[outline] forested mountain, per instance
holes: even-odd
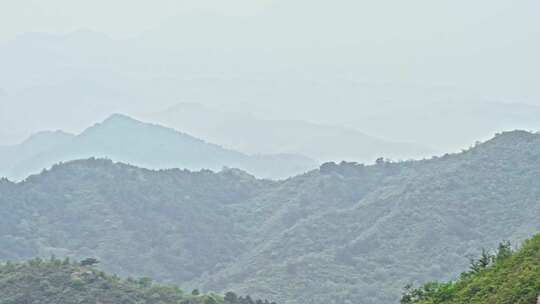
[[[472,262],[469,271],[462,273],[457,281],[445,283],[432,282],[424,285],[420,288],[407,290],[401,299],[401,304],[460,304],[467,303],[488,304],[492,303],[505,304],[535,304],[540,298],[540,233],[531,239],[526,241],[520,251],[514,252],[508,242],[501,243],[495,253],[484,252],[480,258]]]
[[[38,173],[58,162],[91,157],[106,157],[111,159],[149,168],[185,168],[194,170],[205,169],[219,170],[224,167],[233,167],[243,169],[259,177],[268,178],[283,178],[302,173],[317,167],[317,163],[309,158],[297,155],[288,154],[270,155],[248,155],[212,144],[178,131],[160,126],[141,122],[124,115],[114,114],[103,122],[92,126],[76,136],[60,132],[44,132],[36,135],[19,145],[4,147],[0,147],[0,176],[6,176],[13,179],[24,179],[30,174]]]
[[[85,259],[81,263],[73,262],[68,259],[61,260],[54,258],[46,260],[37,258],[24,263],[7,263],[0,266],[0,303],[7,304],[75,304],[86,303],[115,304],[204,304],[271,304],[266,300],[253,300],[250,296],[242,297],[230,292],[222,296],[214,294],[202,294],[196,289],[189,293],[186,293],[177,287],[154,284],[150,278],[132,279],[134,278],[122,279],[105,273],[85,262],[92,259]]]
[[[470,256],[477,256],[479,248],[495,248],[503,238],[517,243],[540,231],[540,135],[521,131],[501,133],[491,140],[457,154],[446,155],[427,160],[394,163],[381,160],[370,166],[351,163],[328,163],[308,173],[282,181],[259,180],[239,170],[231,169],[216,173],[209,171],[161,170],[157,172],[97,158],[64,163],[17,184],[4,179],[0,184],[0,260],[28,259],[35,256],[68,256],[79,259],[90,256],[100,258],[104,269],[126,276],[148,276],[162,282],[177,282],[187,289],[198,288],[220,292],[230,290],[283,303],[396,303],[404,284],[455,278],[468,265]]]

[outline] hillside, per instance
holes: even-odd
[[[19,145],[11,146],[0,146],[0,172],[4,173],[12,171],[17,164],[25,161],[39,154],[49,150],[57,146],[62,145],[72,140],[73,135],[59,131],[54,132],[41,132],[33,135]],[[9,173],[4,175],[9,176]]]
[[[535,304],[540,297],[540,233],[526,242],[519,251],[513,252],[509,244],[502,243],[495,253],[485,253],[471,265],[471,271],[462,273],[459,279],[455,282],[441,283],[434,282],[426,284],[420,288],[407,291],[401,300],[401,304],[411,304],[415,303],[422,304],[467,304],[471,303],[484,304],[495,303],[506,304]]]
[[[503,133],[462,153],[441,156],[428,160],[393,163],[384,161],[368,166],[352,163],[328,163],[308,173],[282,181],[259,180],[239,170],[225,170],[221,172],[173,170],[152,171],[106,160],[92,159],[64,163],[22,182],[0,181],[0,260],[28,259],[37,256],[68,256],[79,259],[90,256],[98,257],[106,270],[126,276],[148,276],[162,282],[175,282],[187,289],[198,288],[217,291],[231,290],[284,303],[396,303],[403,286],[408,283],[452,279],[468,266],[469,256],[478,256],[478,248],[495,248],[501,239],[519,242],[540,231],[540,161],[540,135],[521,131]]]
[[[164,111],[144,116],[145,119],[176,128],[234,149],[248,153],[285,153],[305,155],[320,161],[337,161],[345,159],[352,161],[372,163],[376,158],[381,157],[396,159],[415,159],[431,156],[436,153],[432,150],[419,144],[388,141],[367,135],[354,129],[336,126],[312,123],[299,120],[278,120],[262,119],[252,115],[214,109],[199,104],[187,103],[181,103],[169,108]]]
[[[237,167],[263,178],[284,178],[311,170],[317,166],[316,162],[304,156],[283,154],[277,155],[257,155],[251,156],[235,151],[226,149],[218,145],[209,143],[184,133],[160,126],[141,122],[124,115],[114,114],[104,121],[87,129],[80,134],[75,136],[59,132],[44,132],[33,136],[20,145],[0,148],[0,176],[5,176],[18,180],[26,178],[28,175],[38,173],[56,163],[77,159],[93,157],[103,157],[148,168],[162,169],[167,168],[184,168],[194,170],[207,169],[220,170],[224,167]]]
[[[225,297],[214,294],[200,294],[197,290],[187,294],[177,287],[154,284],[150,278],[132,279],[134,278],[121,279],[98,270],[94,267],[66,259],[62,260],[52,258],[47,260],[34,259],[24,263],[9,263],[0,265],[0,303],[11,304],[62,304],[95,303],[108,304],[131,303],[160,304],[262,304],[271,302],[259,300],[254,301],[249,297],[239,297],[233,293],[227,293]]]

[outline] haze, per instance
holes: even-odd
[[[540,297],[540,88],[537,75],[540,68],[540,2],[536,0],[376,0],[146,0],[0,0],[0,304],[144,303],[149,304],[491,304],[495,303],[534,304]]]
[[[214,110],[250,115],[259,119],[296,120],[348,128],[390,141],[416,143],[439,152],[457,150],[501,131],[519,128],[537,130],[540,103],[536,72],[540,67],[537,57],[540,47],[537,1],[376,1],[237,1],[96,1],[88,2],[57,0],[53,1],[4,1],[0,13],[0,124],[0,144],[15,144],[38,131],[60,129],[71,132],[78,132],[114,113],[124,113],[145,119],[176,104],[197,103]]]

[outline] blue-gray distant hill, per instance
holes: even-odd
[[[166,127],[141,122],[124,115],[114,114],[101,123],[95,125],[87,129],[78,135],[67,134],[60,131],[38,133],[19,145],[4,147],[0,147],[0,175],[16,180],[24,179],[29,175],[37,173],[59,162],[92,157],[107,158],[143,167],[156,169],[173,168],[181,168],[193,170],[207,169],[218,171],[225,167],[238,168],[246,171],[258,177],[278,179],[300,174],[317,167],[317,163],[313,160],[303,156],[290,154],[268,155],[249,155],[216,145]]]
[[[248,153],[288,153],[305,155],[323,162],[344,160],[369,163],[380,157],[395,159],[419,159],[437,154],[434,150],[425,146],[410,142],[395,142],[367,135],[355,129],[332,125],[320,124],[299,120],[281,120],[263,119],[253,115],[224,110],[215,109],[196,103],[180,103],[163,111],[145,116],[145,119],[178,129],[229,147]]]

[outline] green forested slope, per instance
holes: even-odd
[[[125,276],[148,276],[162,282],[175,282],[187,289],[198,288],[220,292],[230,290],[285,303],[396,303],[401,289],[406,283],[453,279],[468,265],[469,257],[478,255],[478,248],[495,248],[502,238],[518,243],[540,230],[540,135],[518,131],[505,133],[464,152],[426,160],[394,163],[381,161],[371,167],[351,163],[325,164],[318,170],[282,181],[259,180],[238,170],[192,172],[179,170],[152,171],[105,160],[93,159],[65,163],[17,184],[3,179],[0,184],[0,260],[28,259],[37,256],[68,256],[79,259],[90,256],[99,257],[104,269]]]
[[[501,244],[495,254],[484,253],[480,259],[473,262],[470,271],[461,274],[460,278],[456,282],[442,283],[433,282],[426,284],[420,288],[407,291],[401,300],[402,304],[485,304],[495,303],[500,304],[535,304],[540,294],[540,233],[531,239],[525,242],[519,251],[513,252],[507,244]]]
[[[267,304],[271,302],[259,300],[253,301],[250,296],[240,297],[233,293],[229,292],[224,297],[216,294],[200,294],[197,289],[190,293],[184,293],[179,287],[154,284],[150,278],[132,279],[121,279],[116,276],[111,276],[88,265],[83,266],[79,263],[51,258],[50,260],[34,259],[24,263],[7,263],[0,266],[0,303],[5,304],[132,304]]]
[[[0,224],[0,255],[4,260],[29,259],[35,256],[73,256],[79,258],[90,256],[98,256],[107,270],[124,275],[143,275],[170,282],[183,282],[211,270],[219,264],[228,262],[245,249],[247,230],[231,221],[237,201],[244,201],[262,188],[273,184],[268,181],[260,181],[240,171],[230,170],[217,174],[207,171],[193,173],[181,170],[151,171],[103,160],[87,160],[63,164],[21,183],[0,182],[0,214],[4,219]]]

